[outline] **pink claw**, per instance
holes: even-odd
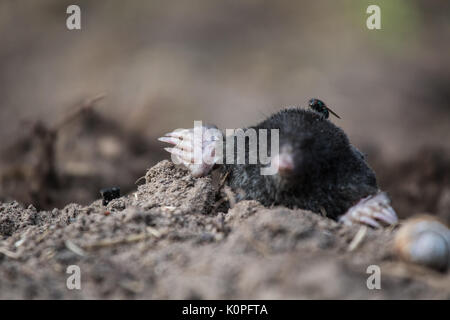
[[[180,164],[189,169],[192,175],[196,177],[206,176],[210,172],[217,161],[215,158],[215,148],[216,142],[221,138],[214,135],[210,136],[204,135],[205,131],[212,128],[202,127],[202,134],[197,137],[194,134],[194,129],[183,129],[167,133],[164,137],[158,138],[158,140],[175,146],[164,149],[172,154],[172,161],[176,164]],[[201,146],[201,150],[200,154],[195,153],[195,145]]]
[[[339,221],[347,225],[351,225],[355,223],[365,224],[376,228],[380,228],[384,225],[395,225],[398,221],[397,215],[390,205],[390,201],[386,194],[382,192],[375,195],[367,197],[361,200],[347,211],[344,215],[339,218]]]

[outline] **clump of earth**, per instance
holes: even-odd
[[[39,211],[32,206],[25,207],[16,201],[0,203],[0,299],[115,299],[119,298],[142,299],[302,299],[316,298],[337,299],[450,299],[450,275],[403,262],[393,253],[392,244],[396,228],[376,230],[358,226],[345,226],[312,212],[278,207],[267,208],[255,201],[244,201],[234,204],[232,192],[224,192],[213,176],[194,178],[185,170],[168,161],[161,161],[145,174],[145,182],[127,195],[113,200],[104,207],[100,198],[89,205],[70,204],[61,209]],[[72,275],[66,272],[68,267],[73,265],[80,267],[80,290],[67,288],[67,280]],[[379,266],[381,273],[380,289],[372,288],[368,266]],[[356,242],[355,235],[364,233]]]

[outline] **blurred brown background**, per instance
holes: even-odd
[[[347,132],[352,142],[369,155],[369,162],[376,168],[383,187],[407,202],[397,204],[405,211],[415,198],[417,210],[436,211],[450,209],[449,164],[445,155],[450,146],[450,3],[445,1],[356,1],[223,1],[219,0],[161,1],[122,1],[0,0],[0,136],[1,146],[0,179],[0,200],[17,199],[46,209],[75,201],[87,203],[99,197],[98,188],[119,184],[125,193],[135,188],[134,182],[158,160],[167,157],[161,150],[162,144],[156,142],[157,137],[172,129],[192,126],[195,119],[213,123],[222,128],[234,128],[252,124],[284,106],[293,105],[304,106],[310,97],[320,97],[343,118],[332,120]],[[69,31],[66,27],[66,7],[74,3],[81,7],[82,30]],[[382,30],[368,30],[366,8],[371,4],[380,5]],[[429,201],[425,205],[421,191],[425,183],[432,184]],[[104,98],[94,103],[88,101],[103,93]],[[83,112],[76,112],[80,106],[88,107]],[[409,168],[403,161],[413,161]]]

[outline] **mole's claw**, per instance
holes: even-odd
[[[376,212],[373,214],[374,218],[381,221],[386,224],[391,225],[393,225],[397,223],[398,221],[397,217],[392,215],[390,212],[390,210],[385,209],[380,212]]]
[[[355,223],[365,224],[377,228],[381,228],[382,225],[395,225],[398,221],[397,215],[390,205],[390,201],[385,193],[378,193],[378,194],[364,198],[348,210],[344,215],[339,218],[339,221],[347,225],[351,225]]]
[[[171,144],[176,145],[180,142],[180,140],[175,138],[169,137],[163,136],[165,137],[162,137],[158,138],[159,141]]]
[[[359,220],[360,222],[366,224],[375,228],[381,228],[381,225],[372,218],[368,216],[363,216],[359,218]]]
[[[393,223],[391,224],[396,224],[398,222],[398,218],[395,212],[392,207],[389,206],[385,211],[387,211],[388,215],[392,218]]]
[[[189,170],[193,176],[198,177],[207,175],[218,161],[219,160],[216,156],[216,150],[217,142],[221,139],[221,134],[217,128],[215,133],[211,134],[207,134],[207,130],[211,130],[211,128],[203,126],[201,129],[200,134],[194,135],[194,129],[181,129],[170,132],[157,139],[161,141],[175,146],[164,149],[172,154],[172,161],[176,164],[181,164]]]
[[[178,130],[170,132],[165,134],[165,136],[170,137],[186,140],[191,140],[192,138],[193,133],[192,130],[182,129],[183,130]]]
[[[191,162],[192,164],[193,160],[192,153],[188,152],[185,152],[180,149],[179,149],[175,147],[171,148],[163,148],[167,151],[177,157],[187,162]]]
[[[158,138],[158,140],[163,142],[171,144],[176,146],[177,149],[183,150],[189,152],[193,151],[193,143],[190,141],[180,140],[175,138],[169,137],[160,137],[162,138]]]

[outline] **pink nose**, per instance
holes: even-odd
[[[289,153],[282,153],[276,156],[275,156],[273,160],[272,160],[274,165],[279,168],[278,169],[278,174],[282,176],[289,176],[292,172],[294,168],[294,163],[292,155]]]

